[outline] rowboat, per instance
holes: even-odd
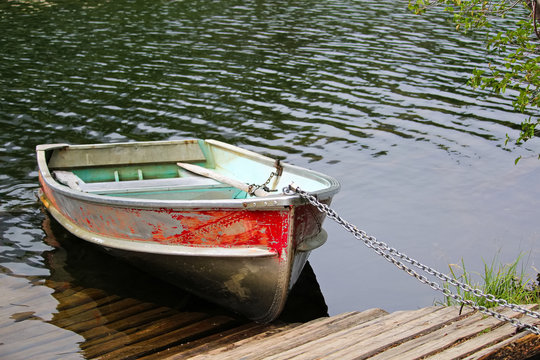
[[[39,197],[46,209],[63,227],[76,236],[153,273],[171,283],[255,321],[269,322],[277,318],[310,253],[326,242],[326,233],[322,227],[324,215],[299,196],[285,193],[283,189],[293,182],[327,205],[339,190],[339,183],[330,176],[279,161],[220,141],[191,139],[184,140],[80,145],[60,144],[43,144],[36,147],[40,186]]]

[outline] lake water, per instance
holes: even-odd
[[[3,277],[14,277],[28,282],[62,275],[66,281],[78,282],[103,260],[95,255],[81,269],[58,254],[65,253],[77,260],[77,248],[65,249],[58,237],[72,239],[61,228],[48,235],[44,223],[49,221],[33,195],[38,186],[34,149],[37,144],[55,142],[86,143],[193,138],[214,138],[332,175],[343,184],[333,203],[333,208],[351,223],[428,265],[447,273],[449,264],[464,262],[470,272],[482,271],[484,263],[513,261],[523,252],[523,269],[533,277],[540,267],[539,144],[537,139],[520,146],[504,145],[506,133],[515,138],[526,115],[513,113],[510,93],[499,96],[473,90],[465,83],[474,68],[501,61],[498,57],[486,58],[481,35],[464,36],[454,32],[446,17],[437,12],[415,17],[394,1],[269,1],[15,0],[0,3],[0,158],[3,166],[0,172],[0,267]],[[389,311],[425,307],[443,298],[382,259],[327,219],[328,244],[311,254],[310,262],[331,315],[347,311],[379,307]],[[69,277],[57,270],[70,268]],[[518,166],[513,165],[516,157],[523,156]]]

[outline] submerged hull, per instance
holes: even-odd
[[[202,297],[232,310],[256,321],[267,322],[276,318],[284,306],[288,293],[301,271],[311,251],[325,242],[327,236],[321,226],[324,217],[321,213],[298,197],[278,193],[263,197],[255,197],[218,184],[199,186],[194,185],[199,179],[184,173],[176,181],[190,182],[188,186],[171,187],[171,179],[151,179],[96,181],[86,183],[81,177],[76,185],[59,182],[55,172],[69,170],[82,176],[89,174],[103,178],[105,172],[120,164],[125,152],[139,151],[142,145],[131,144],[79,146],[54,145],[38,146],[38,162],[40,170],[41,200],[52,215],[70,232],[152,272],[164,279]],[[208,168],[221,169],[217,164],[222,164],[223,172],[242,178],[230,163],[243,159],[242,167],[267,167],[259,178],[265,178],[276,162],[265,157],[218,142],[180,141],[176,142],[142,143],[149,148],[155,144],[161,146],[188,147],[192,154],[199,146],[205,154],[195,156],[197,162]],[[300,187],[304,178],[307,186],[322,186],[314,191],[322,201],[329,203],[339,186],[336,181],[324,175],[284,164],[280,181],[294,180]],[[155,155],[134,160],[137,155],[128,154],[129,167],[135,165],[150,174],[150,163],[156,162]],[[105,154],[88,161],[96,150]],[[113,160],[116,153],[123,153]]]

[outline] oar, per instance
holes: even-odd
[[[197,165],[179,162],[178,161],[177,165],[182,168],[202,176],[214,179],[222,183],[230,185],[236,188],[259,197],[269,196],[269,193],[260,188],[253,191],[250,188],[250,186],[237,180],[218,173],[210,169],[205,168]]]

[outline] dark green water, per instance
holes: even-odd
[[[37,144],[55,142],[83,143],[190,138],[214,138],[330,174],[341,180],[342,190],[334,200],[334,209],[366,232],[443,271],[463,258],[471,271],[479,271],[496,256],[502,262],[512,261],[522,252],[526,252],[524,269],[532,275],[540,266],[539,179],[538,140],[519,147],[503,145],[506,134],[516,138],[520,122],[528,117],[513,113],[510,97],[472,91],[465,83],[473,68],[486,66],[481,36],[458,35],[439,13],[413,17],[402,4],[386,0],[378,1],[153,1],[5,0],[0,3],[0,200],[0,268],[10,276],[51,277],[54,272],[46,258],[58,251],[46,241],[42,224],[45,217],[34,197],[38,182],[33,149]],[[330,242],[312,254],[311,262],[331,314],[380,306],[389,311],[427,306],[440,296],[383,261],[335,225],[326,222]],[[515,167],[512,162],[520,154],[524,158]]]

